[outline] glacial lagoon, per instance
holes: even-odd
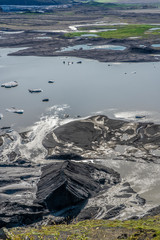
[[[59,116],[64,117],[69,115],[72,119],[79,115],[83,117],[96,114],[105,114],[112,118],[116,118],[136,121],[135,115],[145,115],[144,121],[160,122],[160,107],[159,109],[160,96],[159,92],[160,86],[160,62],[150,63],[104,63],[93,60],[84,59],[69,57],[45,57],[23,56],[7,56],[7,54],[19,50],[19,49],[0,48],[0,85],[7,82],[14,81],[18,81],[18,86],[14,88],[6,88],[0,87],[0,114],[4,115],[0,122],[0,127],[10,126],[16,130],[22,130],[33,125],[37,121],[46,116],[51,116],[55,113],[55,108],[59,110]],[[5,111],[13,107],[19,109],[23,109],[25,113],[21,114]],[[41,93],[30,93],[27,89],[36,89],[39,88],[43,90]],[[48,80],[53,80],[54,82],[49,85]],[[46,98],[50,100],[47,102],[42,102]],[[83,63],[78,64],[79,60]]]

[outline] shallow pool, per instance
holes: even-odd
[[[152,44],[152,47],[159,48],[160,48],[160,44]]]
[[[84,45],[79,45],[71,46],[64,48],[61,49],[61,52],[69,51],[80,50],[89,50],[100,49],[117,50],[122,51],[126,49],[126,47],[117,45],[101,45],[95,46],[87,44],[82,44]]]

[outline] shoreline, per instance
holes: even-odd
[[[62,57],[60,56],[75,57],[97,60],[101,62],[156,62],[160,61],[160,49],[153,48],[151,45],[157,43],[157,39],[152,41],[147,39],[112,39],[94,38],[88,39],[90,38],[72,38],[74,39],[66,38],[62,39],[61,34],[53,34],[52,39],[50,40],[36,40],[35,32],[32,37],[33,38],[32,42],[26,41],[24,42],[23,36],[17,40],[17,36],[12,37],[12,42],[6,40],[0,44],[0,47],[25,47],[25,49],[9,54],[11,56],[27,56]],[[65,51],[60,52],[62,48],[73,47],[77,45],[92,46],[96,48],[97,46],[110,45],[115,46],[119,45],[126,48],[125,50],[96,49],[85,50],[81,48],[79,50]],[[20,35],[26,35],[25,32]]]
[[[85,7],[80,5],[78,8],[74,7],[70,8],[64,10],[60,9],[53,13],[45,14],[21,14],[11,13],[7,14],[5,13],[1,14],[0,19],[3,23],[0,33],[0,47],[24,47],[28,48],[9,55],[18,56],[65,56],[78,57],[97,60],[101,62],[155,62],[160,61],[160,56],[155,56],[160,54],[160,48],[153,48],[151,44],[160,44],[159,36],[159,32],[142,34],[138,33],[132,36],[124,38],[115,38],[111,36],[110,38],[83,36],[74,36],[72,33],[82,32],[92,34],[94,29],[96,34],[97,26],[109,26],[117,23],[117,25],[130,25],[139,24],[156,25],[160,24],[156,9],[149,15],[145,13],[145,9],[142,13],[136,12],[132,13],[132,12],[121,10],[122,11],[102,9],[99,5],[99,7],[91,8],[89,12]],[[93,47],[105,45],[119,45],[126,48],[125,50],[114,50],[104,49],[84,50],[83,49],[64,52],[60,52],[62,48],[72,47],[77,45],[92,45]],[[80,27],[84,27],[90,26],[90,29],[77,29]],[[65,35],[65,33],[71,33],[71,35]],[[101,27],[99,30],[104,31]],[[96,27],[92,29],[92,25]]]
[[[74,52],[58,53],[46,54],[35,52],[36,51],[31,52],[23,50],[19,53],[19,52],[12,53],[8,55],[11,56],[27,56],[46,57],[74,57],[84,59],[88,59],[97,61],[102,62],[114,63],[118,62],[123,63],[136,63],[159,62],[160,60],[160,56],[153,55],[137,54],[129,54],[128,52],[124,53],[120,53],[118,54],[113,51],[109,50],[102,54],[101,53],[99,50],[95,51],[90,50],[88,51],[78,51]]]

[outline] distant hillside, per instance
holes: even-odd
[[[82,0],[0,0],[0,5],[51,5],[66,4],[78,2],[85,2]],[[117,3],[115,4],[122,3],[140,3],[160,3],[160,0],[127,0],[90,0],[91,2],[108,3]]]
[[[73,0],[0,0],[0,5],[52,5],[65,4],[72,3],[75,1]]]

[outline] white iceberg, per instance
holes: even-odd
[[[29,89],[27,90],[31,93],[38,93],[42,92],[42,89]]]
[[[54,81],[53,80],[49,80],[48,83],[54,83]]]
[[[17,109],[13,107],[9,109],[6,109],[6,111],[19,114],[23,114],[24,112],[25,111],[21,109]]]
[[[9,82],[1,84],[1,87],[10,88],[18,86],[18,85],[17,81],[11,81],[13,82]]]

